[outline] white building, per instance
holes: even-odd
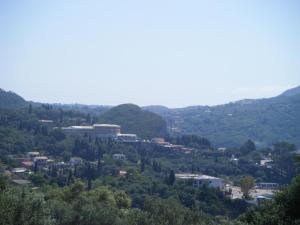
[[[13,168],[11,171],[12,173],[19,174],[25,173],[27,170],[28,169],[22,167],[20,168]]]
[[[28,152],[27,155],[28,158],[33,159],[35,157],[39,156],[40,154],[40,153],[36,151],[31,151],[33,152]]]
[[[165,143],[165,139],[160,137],[154,137],[156,138],[152,138],[151,141],[153,143],[157,144],[161,144]]]
[[[53,120],[49,120],[41,119],[43,120],[39,120],[39,122],[49,128],[53,128],[54,126],[54,121]]]
[[[36,156],[38,157],[34,157],[33,162],[40,166],[42,166],[47,165],[48,157],[44,156]]]
[[[94,131],[95,136],[100,137],[117,137],[121,132],[121,127],[119,125],[111,124],[95,124],[93,125]]]
[[[260,160],[260,165],[263,167],[270,168],[271,169],[273,165],[273,160],[271,159],[262,159],[264,160]]]
[[[70,160],[70,164],[75,166],[76,165],[81,165],[83,163],[83,159],[79,157],[71,157]]]
[[[228,149],[225,147],[220,147],[216,149],[220,152],[224,152]]]
[[[208,187],[216,188],[220,189],[224,189],[225,187],[225,181],[223,179],[211,176],[203,175],[197,176],[199,177],[194,178],[194,186],[199,187],[203,186],[204,185],[208,185]]]
[[[221,189],[224,189],[225,187],[225,183],[224,179],[206,175],[194,174],[177,174],[175,175],[176,179],[187,180],[193,180],[193,183],[194,187],[200,187],[204,185],[206,185],[209,187]]]
[[[277,183],[261,182],[259,183],[256,184],[256,185],[258,189],[268,189],[272,190],[273,189],[277,189],[279,188],[279,184]]]
[[[116,138],[120,133],[121,128],[120,127],[119,125],[111,124],[95,124],[92,126],[78,126],[62,127],[62,131],[66,133],[65,134],[69,135],[78,136],[82,136],[86,134],[89,135],[102,138]]]
[[[123,154],[113,154],[113,159],[116,160],[123,160],[121,161],[126,160],[126,156]]]
[[[117,136],[117,140],[121,142],[136,142],[138,141],[137,136],[136,134],[118,134]]]

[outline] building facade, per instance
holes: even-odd
[[[111,124],[95,124],[92,126],[76,126],[64,127],[62,128],[63,132],[67,135],[76,136],[80,136],[87,135],[102,138],[117,138],[117,137],[121,132],[121,128],[119,125]]]
[[[177,174],[175,175],[176,179],[185,180],[193,180],[193,186],[196,187],[200,187],[204,185],[206,185],[209,187],[213,188],[224,189],[225,187],[225,183],[224,179],[216,177],[206,175],[196,174]]]

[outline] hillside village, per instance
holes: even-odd
[[[138,138],[137,134],[127,134],[121,133],[121,126],[113,124],[99,124],[76,126],[62,127],[60,128],[53,125],[54,121],[42,119],[38,122],[49,128],[55,130],[59,129],[66,135],[72,137],[83,137],[98,138],[105,141],[111,141],[124,144],[140,144],[153,146],[162,150],[163,151],[172,151],[181,154],[192,154],[196,149],[187,146],[169,143],[162,137],[155,137],[150,140]],[[31,185],[31,181],[27,178],[35,173],[41,170],[52,174],[55,169],[55,173],[60,174],[64,174],[64,171],[73,171],[87,163],[99,168],[100,164],[105,164],[105,160],[97,161],[87,161],[80,157],[70,157],[69,161],[64,161],[60,158],[49,155],[42,155],[42,153],[38,151],[31,151],[20,157],[20,155],[16,156],[10,155],[11,159],[17,161],[18,166],[19,166],[3,172],[10,177],[12,183],[20,185]],[[202,174],[180,173],[174,175],[177,181],[193,180],[192,186],[200,188],[203,185],[208,185],[208,187],[215,188],[221,191],[226,195],[234,199],[243,199],[244,197],[240,187],[233,185],[233,182],[225,178],[221,178]],[[280,188],[278,183],[259,182],[251,187],[250,194],[253,200],[249,201],[249,203],[257,204],[263,200],[267,200],[272,199],[274,192]],[[120,148],[120,152],[112,154],[111,158],[117,162],[126,161],[126,154],[123,154]],[[271,157],[260,160],[259,166],[271,169],[273,161]],[[128,176],[127,171],[121,168],[114,176]],[[238,160],[233,154],[229,160],[238,166]],[[224,153],[226,152],[226,148],[219,148],[214,151]]]
[[[106,188],[117,193],[122,190],[130,200],[130,207],[139,209],[143,209],[146,199],[159,197],[163,202],[170,198],[176,198],[180,207],[185,207],[189,210],[195,207],[199,210],[211,215],[234,219],[246,212],[252,206],[259,207],[276,199],[276,195],[289,183],[297,173],[297,167],[293,159],[299,155],[296,145],[285,141],[279,141],[267,147],[261,147],[249,139],[238,147],[231,147],[219,145],[214,146],[211,141],[203,137],[191,134],[178,134],[166,133],[167,125],[160,116],[145,111],[137,106],[129,104],[113,107],[99,114],[77,110],[62,109],[56,106],[47,104],[37,105],[30,103],[21,108],[9,109],[0,109],[0,141],[1,159],[0,170],[6,184],[12,188],[24,188],[35,193],[43,192],[46,187],[67,193],[78,185],[84,189],[84,193],[91,193],[99,189]],[[166,203],[170,207],[175,204]]]

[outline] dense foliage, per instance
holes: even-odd
[[[125,104],[114,107],[107,111],[99,117],[99,122],[104,123],[112,123],[121,125],[122,129],[122,132],[127,133],[133,133],[137,134],[142,138],[165,137],[167,134],[166,122],[158,115],[151,112],[145,111],[139,107],[135,105],[131,104]]]
[[[257,208],[251,210],[244,215],[239,218],[243,221],[248,223],[252,225],[300,225],[300,215],[299,211],[300,197],[300,175],[296,176],[291,185],[288,186],[278,193],[273,201],[267,202],[261,206]]]
[[[52,127],[87,124],[98,122],[122,123],[126,132],[142,134],[146,137],[162,136],[166,134],[165,125],[161,118],[151,113],[145,112],[133,105],[124,105],[97,113],[70,108],[60,108],[56,105],[38,104],[29,104],[25,107],[5,109],[0,108],[0,224],[15,225],[61,224],[66,225],[76,224],[81,225],[89,224],[94,225],[133,224],[140,225],[231,224],[239,225],[246,224],[299,224],[299,215],[296,207],[299,203],[299,177],[295,178],[292,184],[279,193],[273,201],[247,211],[250,206],[242,199],[230,199],[225,192],[208,186],[194,187],[191,180],[183,181],[176,179],[175,173],[201,173],[219,177],[242,186],[246,197],[254,182],[277,182],[286,186],[298,172],[294,162],[295,145],[284,141],[277,141],[269,148],[260,148],[249,138],[237,148],[231,148],[221,151],[214,148],[209,140],[195,135],[187,135],[165,136],[170,145],[183,146],[192,150],[188,153],[149,142],[127,143],[118,142],[110,139],[101,139],[86,135],[78,136],[66,136],[61,129]],[[21,176],[31,182],[29,185],[17,186],[12,181],[14,175],[10,172],[12,168],[18,167],[28,151],[38,151],[56,162],[44,168],[35,164],[30,168],[31,172]],[[260,160],[271,157],[273,161],[271,167],[260,166]],[[72,157],[82,157],[82,163],[75,165],[67,165]],[[127,157],[123,160],[114,160],[114,154],[123,154]],[[39,120],[54,120],[50,125]],[[234,161],[235,156],[239,161]]]
[[[167,121],[169,129],[174,133],[195,134],[210,139],[214,146],[224,146],[228,147],[239,146],[247,140],[251,139],[260,146],[266,146],[280,140],[300,144],[300,96],[298,92],[300,88],[289,94],[268,99],[250,100],[244,100],[228,104],[209,107],[207,106],[201,106],[173,109],[168,109],[164,107],[147,107],[146,109],[162,116]]]
[[[16,94],[12,92],[7,92],[1,89],[0,90],[0,108],[19,108],[24,107],[28,104],[27,103],[23,98]]]

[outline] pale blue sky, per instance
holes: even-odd
[[[300,1],[294,0],[197,0],[193,1],[161,0],[138,1],[116,0],[103,1],[99,0],[52,0],[46,1],[34,0],[0,0],[0,87],[6,90],[12,90],[22,95],[25,99],[43,102],[50,102],[115,105],[128,102],[144,105],[162,104],[171,107],[180,107],[190,105],[214,105],[245,98],[270,97],[278,94],[288,88],[300,85]]]

